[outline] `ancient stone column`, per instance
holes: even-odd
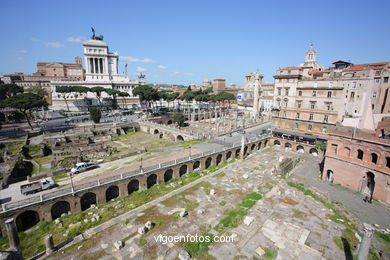
[[[372,237],[375,231],[375,229],[370,225],[366,223],[363,223],[363,236],[362,240],[360,244],[358,253],[357,260],[366,260],[368,259],[369,251],[371,244]]]
[[[55,250],[52,234],[47,234],[49,235],[46,235],[44,239],[45,241],[46,251],[46,255],[49,255],[55,251]]]
[[[242,135],[241,144],[240,155],[240,159],[242,160],[244,159],[244,155],[245,141],[244,135]]]
[[[14,251],[21,252],[19,243],[19,239],[17,233],[17,231],[14,219],[12,218],[5,221],[6,229],[9,242],[9,248]]]

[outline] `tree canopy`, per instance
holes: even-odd
[[[33,129],[30,120],[32,117],[31,113],[33,109],[35,109],[43,106],[47,107],[47,102],[41,97],[35,94],[31,93],[24,93],[16,95],[15,95],[8,98],[0,102],[0,106],[4,108],[8,107],[9,108],[13,108],[19,110],[25,117],[31,129]]]
[[[0,84],[0,100],[3,100],[9,97],[11,97],[19,93],[23,93],[23,88],[15,84]]]

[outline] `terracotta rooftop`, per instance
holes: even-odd
[[[311,75],[318,74],[322,74],[329,73],[332,71],[330,70],[314,70],[316,71],[312,71],[308,74],[313,74]]]
[[[287,70],[296,70],[301,69],[301,67],[295,66],[290,66],[288,67],[287,67],[279,69],[280,71]]]

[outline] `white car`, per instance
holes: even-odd
[[[123,117],[123,118],[120,119],[120,121],[125,122],[127,122],[127,119]]]
[[[98,167],[94,164],[89,162],[80,162],[82,163],[78,163],[71,169],[71,173],[76,174],[90,169]]]

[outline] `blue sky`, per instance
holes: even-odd
[[[273,81],[272,77],[278,68],[302,63],[306,51],[312,42],[317,52],[317,60],[326,67],[335,61],[341,59],[359,63],[390,61],[390,1],[245,1],[192,0],[170,1],[115,1],[87,0],[79,1],[34,1],[2,0],[0,5],[2,17],[0,28],[2,39],[0,43],[0,74],[16,72],[32,73],[36,71],[36,63],[48,61],[73,62],[75,56],[82,56],[81,40],[89,38],[91,34],[90,27],[94,26],[97,34],[103,34],[112,51],[116,51],[122,57],[120,71],[124,71],[124,63],[129,63],[128,69],[131,78],[135,78],[136,71],[144,71],[147,82],[182,84],[199,83],[204,79],[225,78],[228,84],[242,85],[245,74],[258,70],[265,76],[266,81]]]

